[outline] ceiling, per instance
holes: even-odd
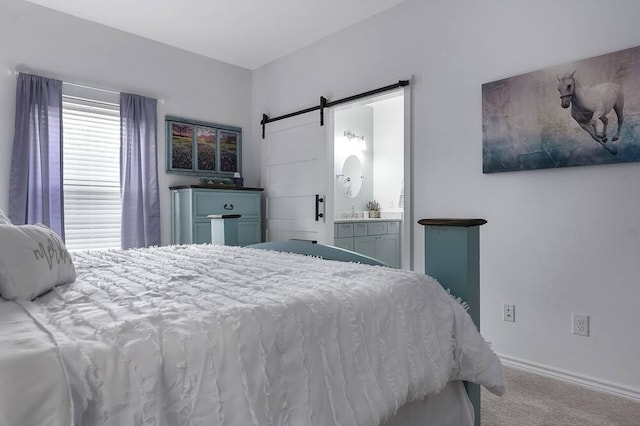
[[[404,0],[180,0],[26,0],[26,1],[166,44],[241,67],[254,69],[398,4]]]

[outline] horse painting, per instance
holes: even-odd
[[[612,155],[617,155],[617,147],[605,144],[608,140],[607,135],[608,120],[607,115],[613,109],[617,116],[617,131],[611,140],[616,142],[619,138],[623,121],[623,112],[624,100],[620,85],[608,82],[589,87],[584,87],[574,78],[575,70],[558,78],[558,90],[560,94],[562,109],[571,106],[571,116],[590,136]],[[598,131],[598,119],[603,123],[602,131]]]

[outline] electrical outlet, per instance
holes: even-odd
[[[511,322],[515,322],[515,305],[511,304],[504,304],[503,307],[503,320],[506,321]]]
[[[573,334],[584,336],[589,336],[589,316],[587,315],[573,313],[572,318],[572,330]]]

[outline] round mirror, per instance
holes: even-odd
[[[339,178],[342,188],[342,192],[349,198],[353,198],[357,196],[361,190],[363,179],[363,172],[362,165],[358,157],[354,155],[350,155],[345,161],[343,165],[342,174],[337,176],[341,177]]]

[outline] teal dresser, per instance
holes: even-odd
[[[172,244],[192,244],[211,243],[211,220],[208,215],[241,215],[237,220],[237,243],[242,246],[262,242],[262,188],[222,188],[209,185],[186,185],[171,187]]]

